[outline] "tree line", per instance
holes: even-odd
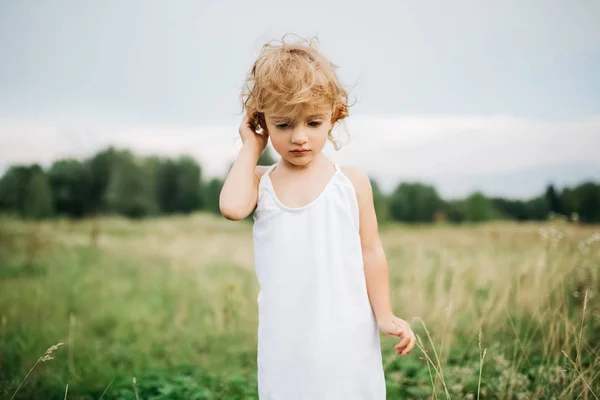
[[[14,214],[25,218],[38,219],[59,216],[78,218],[96,215],[118,214],[133,218],[206,210],[219,214],[219,196],[223,183],[221,178],[204,179],[201,166],[192,158],[184,155],[176,158],[154,156],[138,157],[128,150],[109,147],[84,160],[70,158],[57,160],[47,170],[36,164],[11,166],[0,179],[0,212]],[[397,221],[413,223],[424,223],[444,220],[457,223],[505,219],[524,221],[545,219],[552,213],[573,217],[585,223],[600,223],[600,184],[588,182],[559,190],[550,183],[544,193],[527,200],[518,200],[487,196],[478,191],[461,200],[443,200],[433,186],[420,182],[402,182],[389,194],[382,192],[376,181],[371,180],[376,210],[380,222]],[[259,165],[272,165],[275,161],[267,148],[260,157]]]

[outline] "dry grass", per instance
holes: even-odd
[[[52,353],[58,349],[64,343],[57,343],[46,350],[46,352],[41,356],[40,356],[25,376],[13,394],[11,400],[16,396],[23,384],[27,379],[31,373],[40,362],[44,362],[49,361],[53,359]],[[66,398],[66,393],[65,396]]]
[[[129,376],[129,389],[142,399],[144,387],[131,383],[131,376],[149,364],[169,367],[189,363],[199,371],[254,371],[257,286],[252,271],[253,256],[250,224],[230,222],[205,214],[133,222],[118,218],[74,222],[58,221],[35,224],[4,220],[2,236],[10,265],[42,264],[46,273],[32,278],[14,277],[0,281],[1,339],[5,350],[18,345],[23,365],[11,369],[11,380],[24,375],[43,339],[65,339],[67,350],[62,375],[70,384],[63,394],[95,388],[98,397],[109,398],[115,376]],[[390,398],[567,398],[597,398],[600,390],[600,229],[556,220],[541,224],[493,223],[469,226],[391,226],[382,229],[382,240],[388,256],[394,313],[410,322],[419,336],[418,346],[409,357],[398,357],[393,352],[394,338],[381,337]],[[35,340],[23,341],[23,335],[33,335]]]

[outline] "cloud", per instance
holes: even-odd
[[[572,122],[549,122],[505,116],[481,117],[462,117],[427,117],[361,118],[348,124],[351,133],[356,131],[346,153],[342,156],[345,160],[358,162],[364,168],[375,171],[393,170],[398,176],[431,177],[456,174],[506,172],[548,163],[581,162],[599,162],[597,151],[600,146],[600,116]]]
[[[0,1],[0,54],[4,55],[0,68],[0,110],[43,112],[96,110],[108,113],[125,113],[145,124],[156,122],[229,123],[239,108],[238,94],[244,78],[264,41],[281,37],[285,32],[320,36],[322,52],[340,67],[341,80],[352,88],[359,101],[356,107],[366,114],[504,114],[553,118],[579,117],[600,112],[600,25],[598,21],[600,2],[530,1],[509,0],[490,2],[467,0],[420,2],[405,0],[386,1],[366,7],[363,1],[331,2],[316,0],[293,3],[276,0],[242,1],[178,1],[176,8],[165,2],[135,0],[84,4],[73,0],[37,1],[35,13],[27,1]],[[247,21],[269,21],[268,25]]]
[[[324,152],[336,162],[362,168],[388,188],[400,180],[412,179],[433,182],[443,188],[442,194],[455,195],[475,188],[485,176],[504,176],[534,169],[541,186],[556,173],[556,169],[548,170],[548,177],[539,172],[548,165],[566,165],[571,164],[600,166],[598,151],[600,147],[600,116],[568,122],[549,122],[505,116],[441,117],[384,117],[362,116],[349,118],[346,124],[350,139],[340,151],[336,151],[329,144]],[[223,175],[241,146],[236,125],[174,127],[100,124],[91,117],[87,119],[51,118],[0,117],[0,160],[3,165],[37,162],[47,166],[55,159],[63,157],[86,157],[109,145],[128,148],[141,155],[156,154],[172,156],[187,154],[197,159],[208,176]],[[505,188],[500,181],[495,190],[513,195],[524,194],[524,187],[511,188],[508,180]],[[473,187],[469,187],[469,177],[473,177]]]

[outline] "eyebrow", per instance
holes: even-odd
[[[269,118],[273,121],[280,122],[291,122],[292,120],[291,118],[283,117],[271,117]]]
[[[273,117],[269,117],[271,120],[276,121],[280,121],[287,122],[292,121],[292,118],[284,117],[279,117],[275,116]],[[307,117],[308,119],[315,118],[323,118],[327,116],[327,114],[326,113],[322,113],[320,114],[316,114],[308,115]]]

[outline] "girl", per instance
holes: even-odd
[[[316,48],[312,42],[288,43],[284,40],[277,44],[266,44],[248,75],[242,97],[246,116],[238,130],[244,144],[227,177],[220,195],[220,211],[229,220],[241,220],[255,210],[253,227],[255,268],[260,290],[257,301],[259,314],[257,355],[259,399],[290,400],[300,399],[321,400],[384,400],[386,391],[378,330],[400,337],[395,353],[407,355],[415,345],[415,336],[408,322],[393,315],[390,305],[387,262],[380,240],[369,177],[359,170],[334,164],[322,152],[328,138],[338,147],[331,134],[334,124],[348,116],[347,93],[336,76],[335,67]],[[271,167],[256,166],[257,162],[269,139],[281,159]]]

